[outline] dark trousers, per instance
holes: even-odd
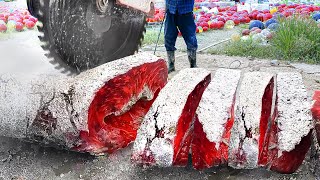
[[[187,49],[196,51],[198,47],[196,35],[196,26],[194,20],[193,14],[192,12],[187,14],[181,14],[175,13],[177,14],[171,14],[171,13],[167,11],[165,23],[164,33],[165,35],[165,47],[167,51],[175,51],[176,49],[175,47],[176,41],[178,34],[178,29],[179,29],[182,35],[187,46]]]

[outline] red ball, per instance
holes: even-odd
[[[19,18],[16,18],[15,21],[18,22],[23,23],[23,20]]]
[[[22,18],[24,19],[28,19],[32,16],[26,15]]]
[[[17,22],[16,25],[16,29],[15,27],[16,31],[23,31],[24,26],[21,22]]]
[[[39,22],[38,21],[38,19],[34,17],[30,17],[29,20],[34,22],[35,23]],[[157,21],[159,21],[159,18],[157,18]]]
[[[209,27],[212,29],[218,29],[218,23],[216,22],[212,22]]]
[[[235,24],[235,25],[239,25],[240,24],[240,20],[237,18],[233,20]]]
[[[218,21],[218,29],[222,29],[223,28],[225,23],[222,21]]]
[[[264,14],[263,13],[259,13],[256,17],[257,20],[264,21]]]
[[[4,21],[6,24],[7,20],[5,17],[4,17],[0,17],[0,20]]]
[[[35,25],[36,24],[32,21],[27,21],[25,24],[28,29],[33,29]]]
[[[246,17],[246,21],[244,22],[249,23],[250,23],[251,19],[248,17]]]
[[[0,32],[6,32],[7,30],[7,26],[4,24],[0,24]]]

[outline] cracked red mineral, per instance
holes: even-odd
[[[126,147],[136,138],[137,132],[143,118],[148,111],[159,92],[163,88],[167,81],[167,68],[165,60],[159,60],[153,63],[147,63],[133,68],[126,73],[119,75],[105,83],[105,84],[96,94],[88,110],[88,126],[89,132],[85,131],[80,131],[80,140],[78,145],[74,150],[88,152],[95,154],[106,153],[112,153],[117,150]]]
[[[270,133],[266,134],[269,122],[272,108],[272,100],[274,85],[274,79],[272,78],[265,91],[262,101],[263,106],[262,107],[260,123],[259,128],[260,132],[259,141],[259,155],[258,164],[263,166],[267,164],[268,162],[268,152],[267,147],[269,147],[269,144],[275,144],[276,142],[270,140],[275,140],[272,138],[270,138],[271,134]],[[271,124],[273,124],[275,119],[271,119]]]
[[[278,108],[278,94],[276,98],[275,111],[273,116],[271,119],[271,124],[270,122],[271,127],[267,133],[264,147],[260,157],[260,165],[268,165],[271,171],[275,171],[280,173],[289,174],[295,172],[299,168],[303,161],[311,145],[311,131],[305,136],[301,139],[300,143],[296,145],[294,149],[289,152],[285,151],[281,152],[281,155],[279,156],[280,151],[278,147],[278,135],[281,130],[279,128],[277,123],[277,119],[279,115]]]
[[[211,76],[209,74],[204,80],[200,82],[188,97],[187,101],[183,110],[180,119],[179,117],[176,133],[177,131],[176,136],[174,142],[174,152],[173,165],[180,166],[186,166],[188,162],[188,157],[191,143],[193,130],[192,129],[192,122],[195,118],[197,108],[200,102],[203,93],[209,84],[211,80]]]
[[[320,91],[316,91],[313,97],[313,100],[315,100],[315,102],[311,110],[313,115],[313,117],[315,121],[315,130],[317,135],[317,139],[320,146]]]

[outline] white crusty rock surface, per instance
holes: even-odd
[[[216,142],[216,149],[218,149],[222,136],[224,132],[225,125],[228,119],[231,118],[231,110],[235,96],[236,91],[238,86],[241,73],[241,70],[222,69],[218,69],[216,72],[214,77],[211,82],[208,86],[203,95],[198,108],[197,111],[199,122],[203,125],[203,129],[206,135],[207,139],[211,142]]]
[[[311,112],[312,102],[308,97],[306,89],[303,83],[302,76],[301,74],[288,72],[289,73],[278,73],[277,78],[277,94],[278,98],[277,103],[278,103],[277,107],[279,112],[277,119],[279,131],[278,134],[278,148],[280,152],[285,151],[289,152],[293,150],[296,145],[300,143],[301,139],[307,135],[313,127],[313,123],[312,116]]]
[[[66,132],[72,132],[76,134],[81,130],[88,130],[87,124],[88,110],[90,104],[96,93],[107,81],[112,79],[119,75],[123,74],[135,67],[148,63],[156,62],[160,59],[153,55],[146,53],[140,53],[135,55],[126,57],[115,61],[110,62],[90,70],[84,72],[74,77],[70,77],[55,75],[47,75],[37,74],[25,76],[24,74],[0,74],[0,129],[1,127],[0,135],[4,136],[20,138],[25,138],[28,132],[28,128],[37,115],[37,111],[45,106],[51,111],[52,115],[57,121],[56,129],[53,133],[54,138],[64,141]],[[73,122],[70,122],[72,118]]]
[[[145,117],[141,126],[138,131],[136,139],[133,148],[133,159],[138,159],[146,150],[148,155],[151,153],[154,156],[156,165],[163,167],[171,166],[173,162],[174,150],[174,142],[178,121],[186,104],[188,97],[198,84],[211,74],[206,69],[197,68],[187,69],[182,70],[170,80],[166,86],[162,89]],[[156,138],[156,127],[163,130],[163,138]]]
[[[244,77],[241,84],[239,93],[236,99],[235,114],[235,121],[231,133],[230,143],[229,150],[229,166],[236,168],[246,168],[251,169],[257,167],[258,163],[259,145],[259,128],[261,116],[262,104],[262,99],[266,89],[268,85],[271,81],[273,77],[273,74],[262,72],[249,72],[244,74]],[[246,129],[247,131],[251,130],[252,138],[246,137]],[[240,158],[241,156],[246,158]]]

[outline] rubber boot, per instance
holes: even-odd
[[[198,67],[196,63],[196,51],[194,50],[189,50],[187,51],[188,57],[188,59],[190,63],[190,68],[197,68]]]
[[[175,71],[175,64],[174,66],[175,60],[175,52],[173,51],[167,51],[168,61],[168,73],[170,73],[174,71]]]

